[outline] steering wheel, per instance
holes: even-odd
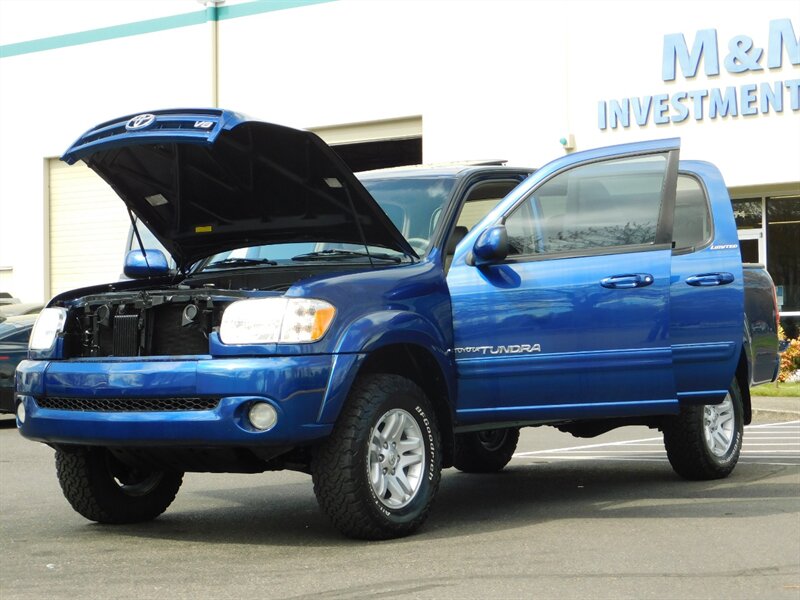
[[[429,244],[429,240],[424,238],[408,238],[408,242],[415,251],[420,255],[426,252]]]

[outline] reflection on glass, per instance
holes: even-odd
[[[661,155],[646,159],[624,159],[601,162],[575,168],[558,175],[544,184],[505,221],[512,254],[552,254],[618,246],[654,244],[660,211],[661,193],[667,160]]]
[[[782,287],[782,306],[778,306],[781,312],[800,311],[800,195],[791,197],[768,198],[766,202],[767,210],[767,259],[768,269],[776,285]]]
[[[762,202],[759,197],[758,199],[738,199],[732,200],[732,204],[737,227],[737,229],[750,229],[762,227]]]

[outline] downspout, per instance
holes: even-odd
[[[200,0],[206,7],[206,18],[210,28],[210,46],[211,50],[210,65],[211,93],[211,106],[215,108],[219,108],[219,20],[220,6],[226,0]]]

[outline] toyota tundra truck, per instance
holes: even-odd
[[[495,163],[386,170],[355,176],[331,148],[313,133],[256,121],[226,110],[180,109],[125,116],[90,129],[61,157],[69,164],[82,160],[109,184],[125,204],[134,224],[144,225],[170,256],[143,243],[125,258],[125,280],[59,294],[40,314],[16,377],[15,414],[21,435],[54,447],[58,478],[65,497],[80,515],[103,524],[153,520],[173,502],[185,472],[257,473],[288,468],[310,474],[321,509],[344,535],[365,539],[393,538],[415,532],[428,516],[444,467],[477,473],[500,471],[512,458],[521,427],[550,426],[587,438],[621,426],[638,425],[661,430],[671,467],[687,480],[723,478],[734,470],[751,413],[749,386],[775,379],[778,367],[777,314],[773,284],[762,267],[742,265],[729,195],[719,171],[707,162],[679,161],[679,139],[633,143],[565,155],[534,171]]]

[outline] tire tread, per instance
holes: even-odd
[[[153,520],[167,509],[176,496],[182,482],[182,473],[164,472],[164,476],[155,489],[143,496],[137,497],[127,497],[122,491],[114,489],[115,484],[108,473],[102,473],[99,468],[102,449],[82,449],[68,451],[56,450],[56,466],[57,476],[64,495],[75,511],[91,521],[107,524],[118,524],[133,523]],[[109,479],[104,481],[104,475]]]
[[[419,527],[426,518],[437,489],[440,477],[437,468],[428,500],[416,518],[402,523],[390,523],[378,517],[365,500],[370,495],[369,484],[365,477],[351,476],[364,467],[359,446],[363,442],[357,432],[369,431],[374,410],[383,398],[400,391],[424,400],[424,392],[415,384],[402,376],[387,374],[371,374],[362,377],[357,381],[332,433],[316,450],[313,463],[312,474],[315,494],[321,507],[337,528],[348,537],[359,539],[378,540],[394,538],[410,534]],[[428,411],[427,418],[434,420],[433,411]]]
[[[678,415],[668,418],[663,429],[663,437],[668,459],[674,471],[682,477],[689,480],[711,480],[727,477],[733,470],[737,463],[742,441],[741,431],[737,434],[739,438],[735,443],[739,446],[731,460],[725,464],[721,464],[712,458],[705,447],[703,425],[704,405],[694,405],[692,406],[682,406]],[[737,382],[733,380],[730,391],[738,421],[737,428],[741,427],[742,412],[741,395]]]

